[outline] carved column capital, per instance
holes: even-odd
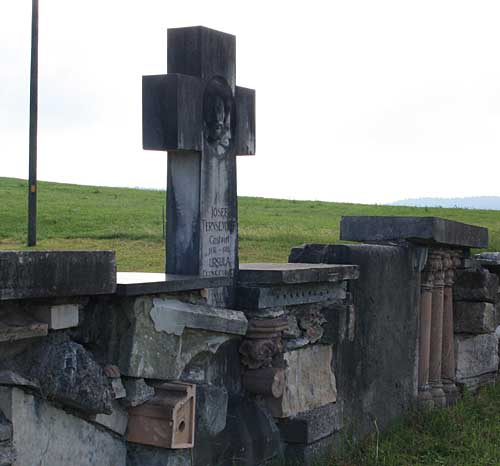
[[[445,281],[445,273],[443,265],[443,257],[442,253],[434,249],[429,255],[429,259],[430,267],[432,271],[434,280],[433,281],[433,286],[436,288],[440,288],[444,287]]]
[[[422,291],[428,291],[432,290],[434,279],[434,274],[429,260],[428,260],[426,265],[422,271],[421,274],[421,287]]]
[[[452,256],[451,252],[445,252],[443,255],[444,282],[446,287],[452,287],[454,282],[455,274],[455,265]]]

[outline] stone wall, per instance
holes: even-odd
[[[344,407],[344,426],[347,433],[357,438],[376,428],[375,422],[380,429],[412,407],[417,393],[416,377],[419,279],[418,263],[420,250],[410,245],[317,245],[312,244],[292,249],[290,260],[294,262],[354,264],[359,266],[360,279],[349,283],[351,301],[348,305],[332,309],[330,320],[327,324],[329,339],[334,343],[335,363],[338,385],[338,396]]]
[[[234,286],[235,308],[217,308],[207,304],[210,289],[230,285],[224,278],[116,274],[113,254],[96,252],[79,259],[78,253],[37,254],[1,252],[0,293],[0,465],[33,466],[258,466],[284,457],[292,464],[311,464],[317,456],[328,455],[344,440],[357,440],[373,430],[381,430],[413,408],[450,403],[457,399],[450,386],[472,390],[496,380],[499,366],[498,339],[500,259],[496,256],[470,257],[471,227],[463,239],[444,223],[425,222],[425,241],[408,225],[397,230],[404,238],[387,238],[391,231],[380,224],[376,244],[308,245],[293,248],[288,264],[242,264]],[[439,242],[433,243],[432,225],[438,225]],[[447,239],[466,243],[460,247],[446,243]],[[32,277],[45,277],[40,283]]]

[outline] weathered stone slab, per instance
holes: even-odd
[[[10,440],[12,437],[12,426],[11,422],[7,420],[1,411],[0,412],[0,442],[4,442]]]
[[[332,347],[327,345],[315,345],[282,354],[285,366],[285,388],[283,396],[279,399],[267,398],[267,403],[274,417],[281,418],[289,417],[335,402],[337,393],[335,376],[331,368],[332,360]]]
[[[143,404],[155,396],[155,392],[154,388],[146,383],[144,379],[140,378],[130,378],[124,380],[124,385],[126,392],[126,399],[122,401],[126,406],[133,407]]]
[[[128,413],[118,402],[114,401],[112,404],[112,413],[108,415],[109,414],[102,414],[102,413],[88,417],[89,421],[96,423],[117,434],[123,436],[126,431],[128,423]]]
[[[156,294],[183,291],[198,290],[208,288],[215,288],[225,286],[229,286],[231,282],[230,278],[217,276],[211,277],[207,277],[186,275],[154,273],[119,272],[117,275],[117,287],[116,294],[124,296],[134,296],[150,294]]]
[[[491,272],[498,274],[500,274],[500,252],[484,252],[479,254],[474,255],[474,258],[477,263],[488,269]]]
[[[496,309],[494,304],[486,302],[470,302],[458,301],[454,303],[454,329],[455,333],[460,333],[481,334],[494,332],[497,326]]]
[[[199,353],[215,354],[220,346],[236,336],[217,332],[185,328],[181,336],[156,329],[152,316],[153,300],[150,296],[124,300],[122,308],[128,321],[126,332],[120,336],[119,366],[122,374],[131,377],[167,380],[178,379],[186,366]]]
[[[226,309],[221,309],[207,306],[195,305],[172,299],[158,298],[154,298],[151,312],[151,316],[156,330],[180,336],[184,331],[185,328],[199,329],[237,335],[245,335],[248,324],[247,320],[243,312]]]
[[[287,419],[283,419],[278,423],[282,438],[287,443],[310,444],[341,430],[343,426],[343,413],[340,403],[336,402],[312,410]]]
[[[0,251],[0,300],[52,297],[60,297],[105,294],[114,293],[116,286],[116,265],[114,252],[110,251]]]
[[[374,430],[373,419],[377,419],[378,428],[383,429],[402,416],[414,405],[417,389],[416,364],[418,352],[418,314],[420,294],[420,273],[416,267],[422,255],[422,249],[411,244],[393,245],[353,244],[308,244],[291,249],[290,261],[308,263],[355,264],[360,267],[360,279],[349,282],[349,290],[352,294],[353,302],[345,306],[336,304],[328,306],[323,315],[329,320],[324,325],[325,333],[321,341],[335,344],[334,359],[337,387],[344,406],[344,419],[356,419],[355,425],[350,424],[349,428],[357,438],[361,438]]]
[[[493,372],[491,373],[483,374],[479,376],[475,377],[471,377],[466,379],[462,379],[457,382],[459,387],[466,387],[470,392],[475,393],[482,387],[489,385],[496,384],[499,378],[498,372]]]
[[[0,371],[0,385],[11,386],[25,387],[29,389],[35,390],[39,390],[40,386],[37,383],[27,379],[12,371],[8,370]]]
[[[121,378],[114,378],[110,380],[111,388],[115,399],[121,399],[126,397],[126,391]]]
[[[46,398],[83,411],[88,414],[111,413],[112,394],[106,377],[101,366],[94,360],[93,355],[81,345],[71,341],[64,341],[60,343],[49,341],[44,341],[31,352],[27,354],[24,363],[27,367],[29,378],[38,381],[42,392]]]
[[[127,446],[127,466],[191,466],[191,450],[187,449],[175,450],[152,447],[144,445],[129,443]]]
[[[32,312],[32,313],[36,319],[47,324],[49,329],[54,330],[59,330],[78,326],[79,320],[79,304],[61,304],[59,305],[44,306],[36,307]]]
[[[488,230],[485,228],[466,224],[437,217],[367,216],[345,216],[341,218],[340,231],[340,239],[344,240],[368,242],[380,242],[400,240],[408,240],[430,245],[438,244],[468,248],[488,248]]]
[[[202,430],[196,440],[193,466],[228,466],[232,465],[249,466],[272,464],[270,460],[282,456],[282,445],[279,432],[274,420],[257,402],[249,398],[229,393],[227,419],[227,424],[225,429],[215,436],[209,435]]]
[[[241,285],[250,285],[254,284],[267,285],[280,285],[304,283],[319,282],[336,282],[346,280],[358,279],[359,271],[357,267],[352,265],[318,264],[269,263],[246,263],[240,265],[238,277],[238,283]]]
[[[87,421],[67,413],[42,400],[15,388],[0,387],[0,408],[13,425],[13,438],[17,453],[16,465],[59,466],[74,465],[77,458],[77,466],[121,466],[126,464],[126,445],[112,435],[97,428]]]
[[[462,382],[466,379],[473,377],[477,377],[484,374],[497,371],[499,366],[498,343],[498,339],[495,333],[472,336],[462,335],[455,335],[455,346],[456,372],[457,382]]]
[[[311,444],[298,444],[294,443],[286,445],[285,454],[286,464],[292,466],[315,466],[321,464],[328,464],[332,457],[335,451],[335,447],[341,442],[338,434],[333,434],[318,441]]]
[[[346,287],[345,282],[335,283],[313,283],[278,286],[239,286],[237,289],[237,308],[250,310],[272,308],[291,305],[296,305],[314,303],[329,300],[341,300],[346,298]]]
[[[465,270],[458,269],[456,273],[455,282],[453,289],[453,296],[455,301],[485,301],[494,303],[497,298],[499,287],[499,277],[485,269]]]
[[[11,442],[0,443],[0,466],[9,466],[13,465],[16,459],[16,453],[14,448],[11,443]]]
[[[228,402],[228,393],[225,387],[214,386],[207,384],[199,384],[196,388],[196,432],[195,439],[198,434],[212,436],[217,435],[225,429],[226,425]]]
[[[10,342],[25,339],[46,336],[48,333],[48,324],[35,320],[29,315],[22,313],[11,312],[7,310],[2,310],[0,313],[0,342]]]

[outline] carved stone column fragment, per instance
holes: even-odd
[[[429,378],[430,349],[431,329],[432,301],[433,275],[430,261],[428,260],[426,265],[421,274],[420,322],[419,343],[418,391],[418,399],[419,407],[425,409],[432,408],[434,404],[432,395],[430,391]]]
[[[434,250],[430,255],[429,259],[433,273],[432,305],[431,326],[430,357],[429,376],[429,380],[431,387],[431,392],[435,406],[446,406],[446,397],[443,389],[442,376],[443,329],[444,295],[444,274],[442,253]]]
[[[455,365],[454,342],[453,302],[453,286],[456,267],[460,261],[459,255],[452,251],[444,255],[443,263],[444,271],[444,300],[443,323],[443,340],[442,363],[442,375],[443,387],[448,405],[452,405],[457,401],[458,395],[458,391],[455,382]]]

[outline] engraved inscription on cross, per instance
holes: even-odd
[[[236,86],[235,36],[202,27],[168,29],[168,75],[143,76],[143,149],[168,151],[167,200],[167,250],[166,273],[234,277],[238,267],[238,227],[237,208],[236,155],[253,155],[255,151],[255,91]]]

